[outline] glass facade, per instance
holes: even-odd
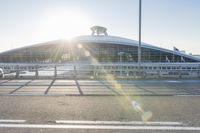
[[[77,48],[76,50],[76,45],[74,45],[76,52],[72,52],[75,54],[71,55],[72,56],[76,58],[78,55],[78,60],[83,60],[81,61],[94,59],[97,60],[99,62],[137,62],[138,60],[138,48],[137,46],[133,46],[116,44],[108,44],[88,43],[86,44],[81,44],[82,46],[81,48]],[[197,62],[196,60],[171,53],[166,52],[153,49],[147,48],[142,47],[142,51],[141,60],[143,62]],[[90,54],[90,56],[88,56],[84,55],[84,51],[88,51]]]
[[[42,46],[34,47],[29,47],[19,50],[16,49],[15,51],[2,54],[0,54],[0,61],[3,62],[61,62],[82,61],[87,61],[110,62],[137,62],[138,60],[138,47],[136,46],[131,46],[122,44],[98,43],[75,43],[71,44],[65,43],[53,43],[55,44],[40,45]],[[141,60],[143,62],[198,62],[198,61],[191,58],[185,57],[179,55],[158,50],[151,48],[146,48],[142,47],[142,51]]]

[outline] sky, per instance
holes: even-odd
[[[0,0],[0,52],[15,48],[26,46],[58,39],[68,39],[75,36],[84,35],[91,35],[90,27],[96,25],[105,26],[108,30],[108,34],[111,35],[123,37],[135,40],[138,40],[138,0]],[[173,49],[173,45],[180,50],[185,50],[187,53],[200,54],[200,0],[142,0],[142,41],[157,46],[169,49]]]

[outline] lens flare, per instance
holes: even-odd
[[[79,49],[83,48],[82,44],[78,44],[77,46]]]
[[[135,101],[132,101],[132,105],[135,111],[138,112],[142,112],[143,113],[144,112],[139,103]]]
[[[84,53],[86,57],[87,55],[87,57],[90,56],[90,52],[86,50]]]
[[[143,113],[141,117],[142,117],[142,121],[145,122],[147,122],[151,120],[153,116],[153,113],[151,111],[147,111]]]
[[[96,58],[92,56],[88,50],[89,49],[82,46],[83,45],[78,44],[78,47],[82,47],[81,48],[84,52],[85,56],[90,56],[91,60],[91,64],[97,66],[102,69],[98,69],[95,73],[95,75],[90,77],[92,79],[96,77],[94,76],[98,76],[98,78],[105,80],[109,84],[111,85],[114,91],[119,93],[120,94],[124,96],[123,99],[121,98],[118,99],[121,105],[126,111],[126,113],[130,113],[127,115],[131,115],[133,111],[133,109],[138,112],[141,116],[142,120],[144,123],[152,119],[153,113],[150,111],[144,111],[140,104],[138,102],[134,101],[128,96],[124,90],[124,89],[123,85],[118,82],[116,78],[113,74],[109,72],[102,66],[101,65]],[[132,103],[132,107],[131,105]]]
[[[132,105],[134,110],[139,113],[140,113],[141,117],[143,122],[147,122],[152,119],[153,113],[150,111],[144,111],[140,104],[138,102],[134,101],[132,101]]]

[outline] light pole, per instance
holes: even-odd
[[[142,11],[141,13],[142,5],[142,0],[139,0],[139,39],[138,52],[138,70],[140,75],[141,71],[140,73],[141,62],[141,15]]]

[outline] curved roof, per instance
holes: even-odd
[[[35,48],[45,46],[58,44],[62,43],[62,40],[56,40],[52,41],[46,42],[35,44],[30,45],[17,48],[12,49],[5,51],[1,52],[0,55],[12,53],[11,54],[14,52],[18,52],[25,49],[30,48]]]
[[[82,36],[74,37],[70,42],[74,43],[78,42],[76,43],[99,43],[116,44],[125,45],[134,46],[138,46],[138,41],[130,39],[115,36],[111,36],[95,35],[94,36],[88,35],[84,35],[86,36]],[[187,53],[183,53],[176,51],[170,50],[163,48],[159,47],[149,44],[143,42],[141,43],[142,47],[146,48],[153,49],[157,50],[174,54],[189,58],[199,61],[200,61],[200,58],[194,57],[196,56],[185,54]],[[0,55],[5,54],[16,52],[24,49],[27,48],[39,47],[47,45],[58,44],[63,43],[63,40],[58,40],[54,41],[51,41],[44,43],[37,44],[24,47],[14,49],[3,52],[0,53]],[[68,41],[65,42],[68,43]]]
[[[135,40],[125,38],[114,36],[102,36],[104,35],[99,36],[95,35],[97,36],[85,35],[87,36],[79,36],[72,39],[72,41],[86,43],[104,43],[117,44],[133,46],[138,46],[139,42]],[[143,42],[141,43],[142,47],[146,48],[153,49],[166,52],[178,55],[185,57],[192,58],[192,59],[200,61],[200,58],[198,58],[192,55],[187,55],[189,54],[178,52],[180,51],[175,51],[159,47],[146,43]]]

